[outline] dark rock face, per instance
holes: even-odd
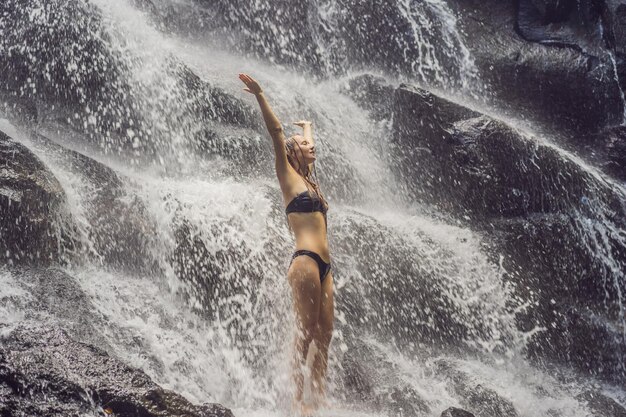
[[[606,173],[622,181],[626,181],[626,127],[622,126],[611,128],[596,134],[587,136],[583,136],[579,139],[581,143],[581,147],[585,149],[586,154],[590,155],[589,159]]]
[[[227,220],[215,220],[201,228],[190,219],[186,218],[183,203],[168,195],[164,200],[171,210],[173,221],[171,226],[176,246],[167,260],[180,280],[187,284],[182,296],[188,299],[192,310],[208,320],[220,320],[232,337],[236,339],[241,359],[256,369],[261,369],[269,363],[279,345],[261,344],[255,342],[273,337],[284,329],[286,318],[276,317],[276,310],[267,307],[264,301],[258,300],[265,296],[259,294],[264,285],[276,275],[286,276],[287,257],[291,250],[288,246],[277,247],[275,243],[284,241],[284,236],[269,228],[267,232],[270,236],[268,246],[257,252],[246,240],[240,240],[238,233],[245,231],[246,225],[241,221],[247,217],[236,215]],[[275,208],[280,212],[271,214],[280,216],[280,222],[284,221],[284,209]],[[241,320],[243,314],[255,320]],[[213,245],[216,240],[221,244],[217,250]],[[272,196],[277,197],[273,189]]]
[[[501,396],[494,390],[474,381],[471,376],[455,368],[453,364],[443,360],[438,362],[438,371],[442,375],[450,382],[452,388],[464,401],[464,406],[477,416],[494,417],[515,417],[519,415],[510,401]]]
[[[146,63],[129,51],[121,52],[114,38],[120,35],[105,23],[97,6],[78,0],[41,2],[37,0],[10,0],[0,5],[0,31],[7,34],[0,41],[0,96],[4,102],[18,106],[21,112],[37,122],[52,121],[84,134],[86,138],[107,152],[134,161],[156,162],[167,159],[172,153],[171,137],[180,136],[191,150],[204,155],[208,152],[234,158],[248,157],[261,148],[256,141],[246,141],[242,151],[231,145],[212,128],[216,125],[231,125],[246,129],[245,136],[250,136],[250,130],[263,131],[260,116],[241,100],[202,80],[187,67],[171,56],[155,69],[155,74],[151,80],[137,80],[136,74]],[[31,40],[26,46],[23,39]]]
[[[198,76],[185,65],[177,63],[174,70],[176,77],[179,81],[182,90],[190,97],[188,105],[189,110],[197,114],[196,118],[209,122],[216,122],[250,128],[265,129],[265,125],[259,122],[258,112],[245,103],[239,98],[235,98],[219,88],[212,86]]]
[[[441,417],[474,417],[474,414],[471,413],[467,411],[458,408],[452,407],[451,407],[442,412]]]
[[[626,409],[618,404],[616,401],[609,397],[598,392],[586,391],[577,396],[577,399],[587,404],[589,408],[595,415],[605,417],[626,417]]]
[[[451,347],[463,345],[465,341],[492,337],[494,329],[472,311],[472,307],[459,305],[451,295],[463,297],[453,283],[445,279],[456,273],[454,261],[429,263],[425,251],[439,251],[442,260],[451,255],[425,236],[420,236],[423,241],[419,243],[409,241],[372,218],[354,213],[349,217],[334,225],[334,230],[340,238],[334,246],[358,259],[368,259],[368,261],[346,267],[349,282],[337,296],[337,304],[350,323],[363,331],[378,334],[383,328],[386,336],[407,349],[417,340],[434,345]],[[506,329],[501,329],[500,337],[505,337]]]
[[[626,181],[626,128],[622,127],[621,128],[615,129],[608,134],[608,157],[607,170],[614,175],[622,180]]]
[[[473,1],[453,3],[460,15],[459,25],[464,32],[470,34],[466,41],[489,92],[499,107],[515,116],[538,121],[565,131],[584,132],[596,132],[606,127],[620,123],[623,117],[623,103],[610,51],[598,37],[598,13],[593,1],[583,2],[569,1],[557,2],[524,0],[519,2],[483,1]],[[580,21],[576,26],[568,26],[559,20],[569,19],[571,14],[572,21]],[[580,10],[571,6],[579,3],[588,4],[587,8]],[[526,39],[515,32],[515,27]],[[545,19],[558,20],[558,24]]]
[[[0,89],[12,96],[36,103],[45,102],[48,106],[55,105],[68,108],[67,121],[82,129],[84,122],[89,121],[88,128],[94,135],[112,132],[122,135],[134,125],[139,125],[140,118],[127,97],[129,89],[125,80],[126,69],[120,57],[111,52],[109,35],[103,29],[100,15],[93,5],[78,0],[41,2],[37,0],[7,0],[0,5],[0,31],[5,34],[0,41],[0,64],[3,70],[0,76]],[[77,110],[81,115],[85,108],[90,109],[87,115],[76,119],[73,115]],[[24,39],[29,39],[28,43],[24,44]]]
[[[183,128],[189,140],[188,146],[198,155],[218,156],[232,163],[234,176],[253,177],[272,164],[273,151],[265,145],[266,128],[260,113],[242,100],[217,87],[211,85],[199,77],[188,67],[180,63],[174,63],[170,74],[177,81],[181,110],[174,114],[170,125]]]
[[[616,48],[616,52],[623,58],[626,54],[626,4],[619,0],[608,0],[606,6],[608,10],[609,23],[612,30],[612,34],[614,38],[614,47]]]
[[[84,215],[89,224],[87,237],[91,243],[101,263],[115,269],[130,271],[134,273],[153,273],[159,268],[150,250],[156,232],[156,228],[142,202],[128,191],[129,185],[127,180],[110,168],[87,156],[59,145],[41,134],[31,133],[31,140],[43,149],[49,157],[77,177],[83,179],[91,191],[83,196],[82,202],[85,206]],[[83,253],[88,257],[94,253]]]
[[[410,178],[405,187],[419,200],[434,203],[447,212],[471,219],[473,225],[493,238],[498,252],[505,254],[505,267],[520,299],[533,299],[535,307],[529,317],[520,318],[520,327],[530,330],[529,321],[547,328],[546,334],[534,340],[540,347],[531,345],[530,354],[541,352],[610,379],[624,379],[624,347],[619,345],[619,330],[610,326],[592,325],[585,320],[573,319],[570,312],[593,305],[606,305],[603,312],[593,310],[608,323],[619,319],[621,298],[626,286],[621,274],[626,264],[623,236],[617,231],[625,229],[623,197],[618,190],[595,177],[555,148],[529,137],[502,123],[419,89],[402,86],[396,92],[394,115],[394,140],[403,178]],[[602,355],[595,354],[583,346],[585,337],[592,337]],[[591,222],[606,230],[602,244],[598,245],[595,229],[587,227]],[[567,327],[566,337],[558,331]],[[622,266],[613,270],[613,263]]]
[[[390,412],[400,416],[425,416],[430,414],[430,409],[426,403],[414,389],[408,386],[401,388],[395,388],[385,393],[379,395],[376,402],[380,410],[388,413]]]
[[[175,6],[159,0],[137,1],[168,28],[181,32],[204,33],[211,39],[220,39],[219,43],[238,52],[252,55],[322,76],[344,72],[349,68],[373,67],[390,73],[407,75],[440,87],[454,89],[466,83],[467,71],[480,73],[482,80],[470,79],[477,96],[492,98],[499,107],[518,117],[531,119],[572,132],[596,132],[623,121],[623,104],[614,62],[618,62],[618,72],[623,73],[623,41],[626,24],[624,5],[615,0],[607,2],[591,0],[543,1],[524,0],[505,2],[499,0],[450,2],[449,6],[457,10],[457,26],[464,39],[451,39],[445,31],[439,11],[425,3],[404,7],[394,2],[375,4],[365,1],[341,0],[329,5],[300,2],[294,4],[258,2],[252,7],[242,7],[243,2],[201,1]],[[477,68],[468,69],[461,58],[465,52],[464,41]]]
[[[605,35],[605,39],[609,47],[615,51],[615,58],[617,69],[617,73],[622,90],[626,92],[626,5],[620,0],[605,0],[603,6],[602,23]]]
[[[232,306],[224,302],[238,293],[241,295],[254,293],[255,284],[264,278],[261,272],[263,268],[261,263],[252,267],[250,260],[251,250],[244,243],[225,250],[220,250],[215,253],[210,252],[203,239],[206,235],[192,226],[185,219],[181,219],[175,227],[176,247],[171,259],[176,274],[182,281],[190,283],[193,289],[193,295],[202,307],[202,311],[212,318],[218,316],[225,317],[232,313]],[[247,287],[240,281],[228,278],[234,269],[239,276],[250,276],[250,283]],[[219,236],[226,239],[224,230],[220,230],[219,226],[215,225],[209,236]]]
[[[443,25],[435,9],[426,4],[416,4],[404,7],[395,2],[384,2],[374,3],[366,1],[342,0],[337,1],[332,23],[328,22],[316,29],[325,41],[322,45],[333,45],[333,53],[330,58],[335,67],[348,69],[351,65],[380,68],[389,72],[407,74],[432,83],[439,83],[442,77],[448,85],[455,85],[463,75],[460,61],[456,60],[461,53],[459,44],[452,40],[445,41]],[[333,27],[333,33],[324,32],[324,27]],[[428,48],[436,43],[437,47]],[[440,66],[431,64],[436,61]],[[415,26],[421,26],[417,31]]]
[[[552,310],[543,312],[545,321],[551,324],[552,328],[548,331],[538,333],[529,342],[527,347],[529,356],[541,363],[545,357],[564,363],[584,363],[585,368],[591,373],[609,379],[614,379],[617,370],[623,367],[626,354],[624,347],[624,336],[620,333],[619,323],[610,320],[603,314],[597,313],[588,308],[577,308],[571,305],[563,305],[555,303]]]
[[[0,242],[0,259],[11,264],[45,265],[62,260],[67,252],[73,250],[76,244],[71,237],[72,225],[70,221],[64,222],[63,213],[65,201],[64,191],[55,177],[48,169],[32,152],[22,145],[14,141],[5,134],[0,131],[0,164],[2,168],[0,175],[0,231],[2,238]]]
[[[497,217],[512,217],[534,213],[550,213],[559,212],[579,204],[582,199],[596,192],[584,173],[578,165],[564,158],[558,151],[535,140],[525,138],[518,132],[505,124],[422,90],[409,86],[401,86],[396,92],[394,108],[394,140],[402,157],[404,169],[416,175],[421,180],[412,182],[412,188],[418,195],[447,205],[458,213],[488,218]],[[542,161],[543,165],[534,164],[534,160]]]
[[[110,349],[106,338],[102,336],[102,327],[106,325],[102,320],[88,295],[83,290],[75,278],[57,268],[20,268],[11,268],[10,272],[20,284],[28,290],[29,297],[17,300],[9,299],[3,301],[12,305],[19,304],[15,307],[24,313],[24,318],[32,322],[50,322],[51,318],[56,322],[62,324],[64,330],[74,339],[86,341],[103,349]]]
[[[368,345],[359,339],[353,339],[349,350],[343,355],[341,379],[349,400],[359,404],[364,404],[369,408],[380,412],[403,416],[425,416],[430,414],[430,409],[427,403],[413,388],[402,381],[397,375],[398,371],[396,366],[374,347]],[[385,386],[383,390],[379,390],[379,386]]]
[[[395,2],[380,2],[375,4],[369,1],[354,0],[314,3],[303,1],[260,1],[253,4],[242,0],[232,1],[221,0],[215,1],[197,0],[193,2],[174,4],[161,0],[136,0],[136,4],[151,14],[156,22],[170,30],[194,36],[204,34],[209,41],[247,56],[252,56],[301,70],[314,76],[323,77],[333,74],[344,74],[347,68],[369,66],[395,73],[405,73],[426,80],[456,84],[463,70],[458,67],[460,51],[460,39],[449,39],[449,34],[437,14],[441,10],[428,4],[416,3],[409,6],[399,5]]]
[[[123,417],[179,416],[228,417],[233,415],[230,411],[217,404],[194,405],[179,395],[159,387],[143,372],[123,364],[96,347],[72,341],[63,330],[55,328],[44,329],[21,327],[4,336],[0,348],[0,414],[8,416],[40,417],[47,416],[74,416],[106,412]]]
[[[368,74],[364,74],[348,80],[342,90],[345,94],[349,96],[362,107],[369,111],[373,119],[377,121],[389,119],[391,116],[391,110],[393,106],[393,96],[395,88],[387,83],[384,77]]]
[[[275,3],[262,1],[251,4],[243,0],[230,1],[226,0],[211,1],[199,0],[187,10],[173,9],[172,3],[152,0],[152,8],[163,23],[168,26],[184,32],[189,31],[195,35],[199,33],[210,34],[212,39],[220,39],[235,50],[261,58],[271,58],[272,61],[300,68],[308,66],[315,72],[314,68],[321,68],[325,66],[313,32],[307,29],[313,15],[312,11],[313,5],[302,0]]]
[[[583,1],[569,0],[565,1],[545,0],[518,0],[517,29],[521,36],[530,41],[553,45],[570,47],[575,49],[586,50],[593,48],[601,48],[604,41],[602,37],[602,2],[593,0]]]

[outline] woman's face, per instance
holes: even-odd
[[[296,143],[294,146],[294,150],[299,161],[304,161],[304,164],[307,165],[313,163],[316,159],[316,152],[314,144],[300,135],[293,136]]]

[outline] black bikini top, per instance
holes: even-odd
[[[286,213],[287,215],[292,212],[314,212],[319,211],[326,217],[327,208],[325,208],[319,196],[315,193],[311,194],[308,190],[306,190],[299,194],[291,200],[286,208]]]

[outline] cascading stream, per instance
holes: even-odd
[[[235,74],[248,71],[261,82],[283,124],[306,117],[314,120],[319,152],[319,179],[330,201],[329,238],[335,270],[337,306],[329,379],[333,400],[342,405],[337,416],[394,415],[392,411],[356,401],[345,381],[346,365],[356,352],[365,352],[360,365],[366,367],[371,354],[380,373],[372,395],[382,399],[399,386],[408,387],[421,397],[433,417],[449,406],[462,406],[465,393],[453,383],[455,372],[478,376],[493,387],[508,386],[507,397],[522,416],[543,416],[555,409],[569,416],[587,416],[587,411],[574,397],[596,381],[564,380],[529,365],[520,354],[528,337],[539,329],[523,332],[515,328],[515,313],[528,307],[511,293],[502,264],[487,252],[484,236],[443,215],[432,216],[431,206],[406,200],[399,192],[386,142],[391,122],[378,123],[341,91],[351,73],[312,83],[307,76],[160,31],[145,14],[125,0],[93,0],[108,37],[106,44],[124,69],[125,96],[140,119],[119,129],[122,137],[68,139],[74,132],[55,114],[34,124],[2,119],[0,128],[33,151],[58,178],[67,197],[66,214],[80,243],[79,260],[63,267],[94,306],[91,319],[100,332],[100,343],[113,355],[146,371],[156,382],[197,402],[218,402],[234,410],[235,415],[280,416],[288,408],[290,386],[288,360],[292,328],[290,292],[285,276],[293,245],[273,169],[271,144],[259,122],[255,103],[243,93]],[[405,45],[412,80],[442,89],[460,86],[471,96],[479,74],[455,27],[455,17],[442,0],[419,2],[400,1],[396,8],[411,29],[413,44]],[[102,202],[98,198],[102,185],[73,166],[71,156],[55,148],[54,142],[82,152],[120,175],[119,201],[135,212],[143,225],[144,265],[137,271],[107,264],[111,250],[98,242],[107,226],[94,223],[90,213]],[[31,310],[33,284],[4,269],[0,273],[0,319],[4,324],[44,318],[64,323],[72,318]],[[201,108],[212,116],[200,117],[193,106],[206,105],[201,95],[187,91],[195,76],[248,110],[249,124],[234,123],[220,112],[219,102]],[[329,31],[337,30],[343,2],[318,2],[319,23]],[[325,33],[318,33],[330,68],[342,46],[328,44]],[[446,59],[453,57],[454,66],[439,60],[441,51],[428,41],[433,31],[441,31]],[[606,232],[608,222],[582,224],[594,238]],[[98,110],[89,108],[80,117],[93,126],[100,124]],[[626,394],[606,384],[603,390],[624,401]],[[420,51],[417,61],[409,59],[414,47]],[[38,140],[33,131],[48,137],[52,143]]]

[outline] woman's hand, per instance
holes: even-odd
[[[240,80],[245,84],[247,88],[244,88],[244,91],[246,91],[252,94],[257,95],[263,92],[258,82],[246,74],[240,73],[239,76]]]
[[[292,123],[295,125],[303,128],[308,125],[312,125],[312,122],[310,121],[302,120]]]

